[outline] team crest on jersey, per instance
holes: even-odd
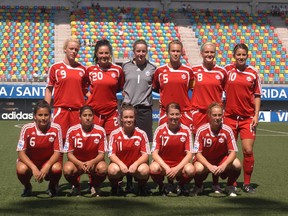
[[[80,71],[79,74],[80,77],[83,77],[84,75],[83,71]]]
[[[136,140],[134,143],[135,146],[139,146],[140,144],[139,140]]]
[[[214,77],[218,80],[220,80],[222,78],[218,75],[217,75]]]
[[[94,138],[94,143],[97,144],[99,144],[100,141],[97,137],[95,140]]]
[[[163,73],[164,71],[164,73],[167,72],[167,69],[164,69]]]
[[[250,76],[249,76],[246,78],[249,83],[251,80],[252,80]]]
[[[112,73],[111,76],[112,78],[116,78],[116,74],[114,73]]]
[[[122,139],[121,136],[118,136],[117,140],[121,140]]]
[[[54,140],[54,137],[50,137],[49,140],[49,142],[54,142],[55,138]]]
[[[150,71],[146,71],[145,74],[148,78],[151,74]]]
[[[224,141],[224,139],[222,137],[218,139],[219,144],[220,143],[223,143]]]
[[[187,78],[185,74],[182,74],[181,78],[184,80]]]
[[[186,140],[186,139],[183,135],[180,139],[181,142],[185,142]]]

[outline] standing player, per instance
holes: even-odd
[[[136,110],[133,106],[128,104],[123,106],[120,115],[120,121],[121,127],[120,127],[112,132],[110,137],[109,144],[109,156],[111,163],[108,168],[108,176],[111,183],[113,195],[119,195],[121,191],[120,183],[123,177],[128,174],[132,175],[138,182],[138,195],[148,195],[148,192],[145,187],[149,177],[148,157],[150,153],[149,141],[145,132],[135,126],[136,114]]]
[[[93,110],[90,106],[84,105],[80,110],[80,123],[72,127],[68,130],[67,135],[66,141],[64,147],[64,152],[68,152],[67,156],[69,160],[64,164],[63,173],[66,179],[73,185],[72,190],[72,194],[79,195],[81,194],[81,190],[79,181],[78,177],[85,173],[89,174],[90,180],[91,196],[100,196],[99,185],[105,180],[107,172],[107,165],[104,159],[105,153],[107,146],[106,134],[103,128],[93,123]]]
[[[108,40],[101,40],[96,43],[95,47],[94,58],[96,65],[88,67],[86,72],[89,77],[90,85],[90,92],[88,97],[87,104],[93,108],[94,114],[94,123],[101,126],[106,130],[107,139],[109,139],[110,132],[119,127],[117,118],[118,120],[117,100],[116,93],[122,90],[124,81],[124,77],[123,72],[121,67],[115,64],[111,63],[112,53],[112,47]]]
[[[185,195],[186,191],[184,188],[184,185],[192,180],[194,173],[194,167],[191,162],[192,158],[192,138],[190,129],[186,126],[180,123],[181,113],[180,106],[176,103],[171,103],[167,105],[166,110],[168,121],[157,128],[154,135],[152,150],[152,155],[153,161],[150,166],[150,173],[153,181],[159,185],[159,191],[164,195],[170,194],[174,192],[178,195],[183,194]],[[169,183],[167,187],[164,187],[163,180],[166,175]],[[174,179],[179,181],[175,188],[173,184]]]
[[[136,126],[145,131],[148,136],[150,142],[152,142],[153,137],[152,132],[152,107],[153,103],[152,98],[152,83],[153,77],[156,67],[155,65],[151,63],[146,59],[147,51],[147,44],[145,40],[139,39],[133,45],[134,59],[130,61],[123,64],[123,70],[125,78],[125,81],[123,89],[123,103],[127,103],[131,104],[136,108],[137,112]]]
[[[193,130],[192,132],[195,138],[196,132],[200,126],[208,122],[207,110],[209,105],[213,102],[222,102],[222,97],[227,76],[225,69],[219,66],[214,63],[214,59],[216,54],[216,44],[209,42],[207,42],[202,45],[200,50],[203,60],[203,64],[193,66],[192,68],[194,76],[193,91],[191,100],[193,121]],[[218,178],[213,176],[213,181],[212,188],[216,194],[222,192],[218,184]]]
[[[77,55],[80,48],[80,42],[76,39],[72,38],[66,40],[63,47],[65,55],[65,59],[62,61],[54,64],[49,68],[48,82],[45,93],[45,99],[50,105],[52,100],[52,93],[54,89],[54,103],[53,101],[54,108],[53,121],[61,126],[63,137],[65,139],[68,128],[79,123],[79,109],[83,106],[85,102],[84,97],[86,93],[87,83],[85,76],[85,67],[79,63],[75,60]]]
[[[181,63],[180,59],[182,55],[183,49],[183,45],[179,40],[174,40],[169,43],[169,48],[170,62],[163,66],[158,67],[155,72],[153,80],[153,88],[160,91],[160,111],[159,126],[167,121],[166,108],[169,103],[174,102],[179,104],[182,111],[181,122],[188,127],[192,128],[191,106],[189,97],[188,92],[192,85],[193,77],[193,73],[191,69],[187,66]]]
[[[50,119],[51,117],[51,109],[49,105],[46,101],[42,100],[37,103],[34,109],[34,123],[29,123],[24,125],[21,131],[17,147],[18,157],[16,168],[17,176],[20,181],[25,187],[23,193],[20,195],[23,197],[30,196],[32,191],[32,186],[30,182],[31,177],[33,176],[36,182],[41,183],[44,179],[50,182],[49,183],[47,194],[52,197],[56,195],[58,183],[62,173],[62,166],[60,162],[58,162],[62,148],[62,138],[60,126],[57,124],[51,123]]]
[[[246,61],[248,57],[248,47],[244,44],[238,44],[234,47],[233,56],[236,60],[235,64],[230,64],[225,67],[228,74],[228,79],[225,86],[226,96],[226,102],[224,123],[231,127],[237,140],[239,132],[241,138],[243,153],[243,159],[244,181],[243,190],[248,193],[255,193],[256,191],[250,184],[251,177],[254,165],[254,158],[253,147],[256,136],[256,128],[258,124],[258,117],[260,109],[261,99],[261,92],[262,94],[260,79],[257,71],[254,67],[246,65]]]
[[[229,196],[237,196],[233,183],[236,181],[240,174],[241,170],[241,165],[240,161],[236,157],[236,152],[238,151],[236,142],[231,128],[224,124],[222,124],[223,114],[223,109],[221,105],[217,103],[213,103],[209,106],[208,111],[209,123],[202,125],[197,131],[193,151],[196,155],[196,160],[194,164],[196,170],[195,181],[195,187],[191,193],[192,196],[196,196],[203,192],[203,182],[207,177],[210,172],[217,176],[219,176],[223,179],[228,178],[226,190]]]
[[[153,77],[156,67],[155,65],[151,63],[146,59],[147,51],[148,46],[145,40],[139,39],[133,45],[134,59],[127,62],[123,64],[123,70],[125,78],[125,81],[122,94],[123,94],[123,103],[130,104],[134,106],[137,111],[136,120],[136,126],[145,131],[147,135],[150,143],[153,139],[152,130],[152,107],[153,103],[152,96],[152,83]],[[126,191],[133,190],[132,185],[132,176],[127,175],[127,184]]]

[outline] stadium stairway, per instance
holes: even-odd
[[[288,49],[288,29],[285,24],[285,20],[284,22],[282,18],[281,20],[281,17],[272,16],[268,16],[268,18],[270,22],[271,25],[275,27],[274,30],[274,31],[278,36],[279,38],[282,42],[283,47],[285,47],[287,51]]]
[[[65,40],[71,37],[70,15],[70,14],[68,10],[62,10],[55,14],[55,62],[61,61],[64,59],[65,55],[63,51],[63,45]]]
[[[178,31],[180,35],[182,43],[185,48],[185,52],[188,58],[188,61],[190,65],[201,64],[202,60],[199,54],[200,52],[199,47],[197,43],[198,39],[195,36],[195,32],[193,32],[192,28],[191,23],[188,17],[187,17],[182,13],[178,12],[174,14],[174,20],[173,18],[174,23],[176,23],[178,27]]]

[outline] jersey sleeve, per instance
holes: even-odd
[[[109,157],[114,154],[116,154],[117,151],[115,138],[114,134],[111,134],[110,137],[108,151],[108,157]]]
[[[159,90],[160,86],[160,85],[158,78],[159,74],[159,69],[156,69],[156,70],[153,76],[152,87],[154,90]]]
[[[187,130],[187,139],[185,145],[185,151],[192,152],[193,152],[193,147],[192,134],[190,130],[188,128]]]
[[[161,141],[161,137],[160,130],[158,129],[156,129],[153,140],[151,152],[155,152],[153,151],[158,150],[160,149]]]
[[[104,130],[101,132],[101,139],[99,144],[98,151],[99,153],[103,153],[107,152],[107,145],[108,145],[107,143],[106,134]]]
[[[256,73],[256,77],[254,89],[254,94],[257,95],[261,96],[262,95],[262,91],[261,80],[259,76],[259,72],[255,69]]]
[[[228,151],[233,151],[237,152],[238,150],[237,144],[235,138],[234,139],[234,134],[232,130],[229,126],[226,125],[222,127],[225,128],[225,129],[227,133],[227,143]]]
[[[26,150],[27,146],[27,140],[26,142],[27,138],[27,129],[24,125],[24,127],[22,127],[20,134],[19,140],[17,146],[16,151],[21,151]]]
[[[68,130],[66,137],[66,138],[63,150],[64,153],[70,152],[74,151],[74,141],[72,137],[72,131],[70,131]]]
[[[63,140],[62,138],[61,129],[59,125],[56,128],[55,126],[56,134],[56,135],[54,143],[54,151],[63,152]]]
[[[123,90],[125,79],[124,73],[122,67],[120,70],[119,68],[119,72],[118,87],[118,91],[116,92],[119,92]]]
[[[54,86],[56,82],[56,80],[55,67],[53,66],[51,66],[48,72],[47,86]]]
[[[141,152],[144,153],[151,154],[149,142],[148,138],[145,132],[143,131],[141,143]]]
[[[203,145],[201,137],[201,134],[199,130],[196,132],[196,133],[194,145],[192,153],[196,153],[195,154],[199,152],[202,152]]]

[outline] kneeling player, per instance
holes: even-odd
[[[18,157],[16,168],[17,176],[20,181],[25,187],[21,196],[23,197],[30,196],[32,191],[32,186],[30,182],[31,177],[33,176],[35,180],[40,183],[44,180],[50,181],[47,192],[50,197],[55,196],[57,192],[59,179],[61,178],[62,166],[60,162],[58,162],[62,149],[62,138],[60,126],[50,121],[51,117],[51,109],[47,101],[41,100],[36,105],[34,109],[34,123],[29,123],[24,125],[21,131],[17,147]]]
[[[150,166],[150,170],[151,176],[155,183],[159,184],[159,190],[163,195],[167,195],[175,193],[178,195],[182,194],[187,196],[187,191],[185,190],[184,185],[192,180],[194,173],[194,167],[191,162],[192,158],[192,137],[190,129],[186,126],[181,123],[180,124],[181,112],[179,104],[175,103],[169,103],[166,109],[166,113],[168,118],[168,122],[163,124],[156,129],[153,142],[152,153],[153,161]],[[164,187],[163,181],[165,176],[167,176],[169,184]],[[176,185],[173,185],[174,178],[180,182]]]
[[[67,153],[68,161],[64,165],[63,171],[64,175],[68,182],[72,183],[72,190],[71,195],[80,195],[81,191],[79,179],[80,175],[87,173],[90,178],[90,188],[91,196],[100,196],[100,192],[99,187],[101,183],[105,180],[107,172],[107,165],[105,162],[104,158],[107,145],[105,130],[101,127],[93,123],[94,116],[92,107],[85,105],[80,110],[80,123],[70,128],[67,133],[66,141],[64,147],[64,152],[69,152]]]
[[[195,188],[191,192],[191,196],[196,196],[203,192],[203,182],[207,177],[210,172],[217,176],[219,176],[223,179],[228,178],[226,189],[227,194],[230,196],[237,196],[233,183],[236,181],[240,174],[241,170],[241,165],[240,161],[236,157],[236,152],[238,151],[235,139],[233,133],[232,129],[226,125],[222,123],[223,115],[223,107],[217,103],[213,103],[209,106],[208,111],[209,123],[204,124],[197,130],[193,152],[196,154],[196,160],[194,164],[196,170],[195,181]]]
[[[138,195],[148,195],[148,192],[145,186],[148,180],[149,176],[148,156],[150,153],[149,141],[146,133],[135,126],[136,114],[135,108],[132,105],[128,104],[123,106],[120,115],[120,123],[121,127],[113,131],[110,136],[109,143],[109,156],[111,163],[108,168],[108,176],[111,183],[112,189],[112,195],[120,195],[122,191],[120,183],[123,177],[128,174],[132,175],[138,183]]]

